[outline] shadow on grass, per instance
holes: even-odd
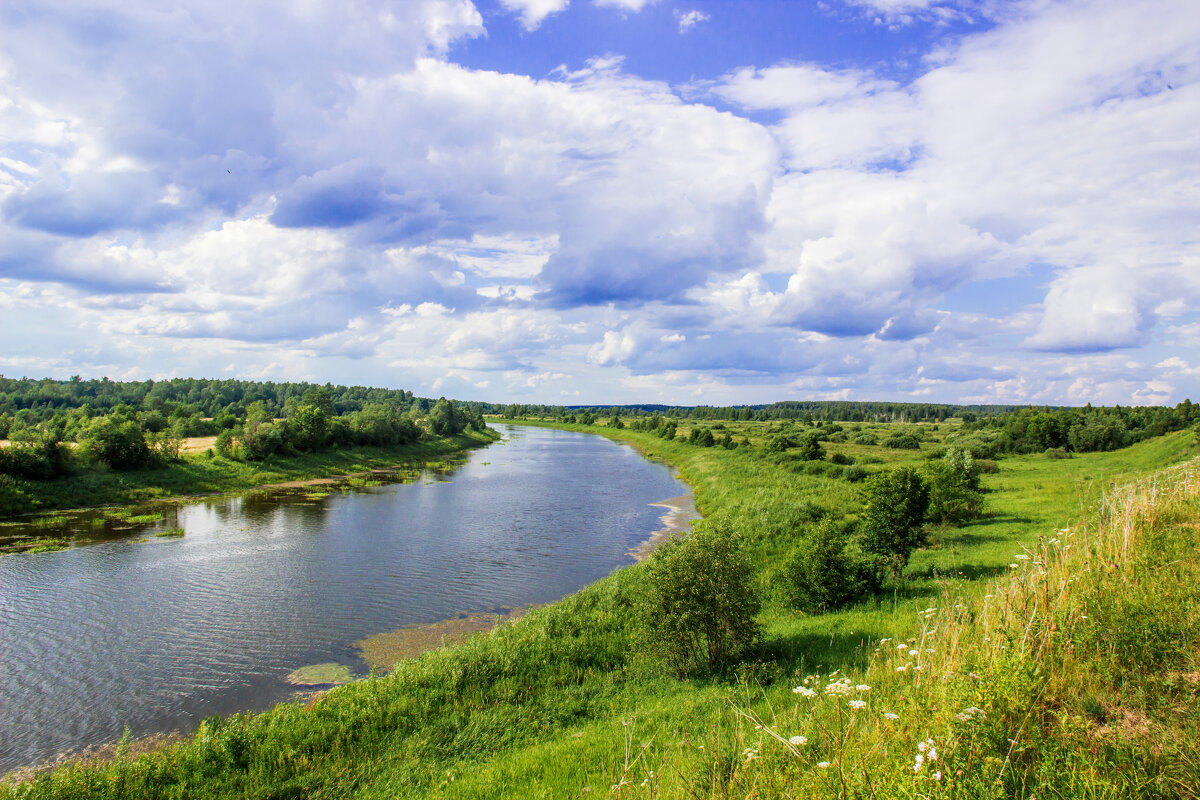
[[[873,643],[886,634],[880,630],[856,630],[850,633],[840,635],[820,634],[801,631],[774,636],[761,645],[758,656],[763,663],[776,665],[789,680],[797,670],[830,672],[837,669],[862,668],[866,666],[873,648]]]
[[[972,581],[990,579],[1008,571],[1007,567],[1001,565],[961,564],[950,570],[933,567],[917,571],[905,572],[906,581],[924,581],[942,579],[963,579]],[[896,587],[895,591],[898,596],[905,599],[910,599],[929,595],[929,586],[906,586]]]

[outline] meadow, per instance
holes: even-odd
[[[1169,433],[1118,451],[1057,458],[1041,454],[1003,458],[982,475],[986,504],[981,518],[960,527],[935,526],[900,577],[875,596],[840,612],[810,615],[789,608],[782,572],[803,528],[822,513],[854,518],[861,510],[860,489],[833,455],[871,471],[920,462],[958,437],[957,424],[849,424],[824,443],[825,460],[805,463],[766,447],[788,424],[729,421],[715,432],[748,443],[733,449],[688,445],[686,424],[671,441],[633,430],[532,421],[611,436],[676,467],[695,490],[703,527],[724,522],[741,535],[755,569],[763,637],[753,656],[726,670],[679,678],[650,655],[635,608],[646,588],[645,564],[630,566],[570,597],[466,642],[403,661],[389,672],[259,714],[206,720],[192,738],[143,755],[122,754],[101,763],[78,762],[0,786],[0,798],[85,797],[427,798],[582,797],[1193,797],[1200,782],[1200,706],[1196,699],[1200,659],[1200,565],[1196,536],[1200,487],[1192,432]],[[854,442],[883,439],[899,430],[919,439],[917,450]]]

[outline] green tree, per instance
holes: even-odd
[[[289,443],[299,450],[307,452],[312,452],[325,447],[329,430],[329,419],[322,407],[309,405],[300,405],[293,413],[287,422],[287,436]]]
[[[901,467],[874,474],[865,481],[863,491],[865,503],[862,519],[863,546],[867,551],[875,554],[891,564],[893,575],[898,577],[912,551],[922,542],[923,524],[929,504],[929,491],[918,472],[910,467]]]
[[[661,656],[676,673],[682,676],[700,669],[711,669],[727,664],[757,642],[761,630],[755,618],[761,604],[753,585],[753,567],[742,546],[740,537],[733,532],[725,519],[703,527],[698,527],[687,537],[673,539],[658,549],[646,564],[647,589],[641,600],[640,609],[650,647]]]
[[[450,436],[460,434],[465,429],[467,420],[457,407],[455,402],[442,397],[435,404],[429,413],[429,420],[431,432],[437,436]]]
[[[136,422],[124,415],[114,413],[113,415],[96,418],[88,427],[80,443],[84,453],[116,470],[129,470],[142,468],[150,462],[151,453],[141,429]]]

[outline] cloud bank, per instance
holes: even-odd
[[[468,0],[395,0],[388,2],[277,4],[179,3],[167,10],[124,3],[12,3],[0,12],[0,205],[0,309],[6,317],[0,371],[7,374],[242,375],[383,384],[467,397],[555,402],[758,402],[799,397],[1039,403],[1175,402],[1200,393],[1196,351],[1200,282],[1194,223],[1200,210],[1200,10],[1181,0],[1005,4],[1003,15],[982,5],[866,1],[854,7],[899,27],[934,24],[951,12],[988,18],[976,32],[938,40],[910,81],[870,64],[829,66],[810,60],[752,64],[677,86],[639,77],[619,54],[593,53],[546,76],[472,69],[454,62],[455,47],[488,37],[484,15]],[[546,18],[574,13],[566,0],[499,0],[533,42]],[[653,24],[647,2],[611,0],[628,26]],[[708,20],[703,11],[662,10],[681,34]]]

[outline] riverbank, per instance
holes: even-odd
[[[792,611],[774,586],[795,541],[796,525],[815,506],[853,513],[859,506],[853,483],[795,471],[755,449],[703,448],[635,432],[607,432],[677,466],[693,485],[707,520],[723,517],[744,537],[764,593],[764,644],[756,659],[735,673],[679,680],[646,656],[633,606],[644,593],[644,569],[636,564],[489,634],[403,661],[388,675],[334,689],[309,706],[295,704],[203,724],[193,740],[98,768],[60,769],[20,788],[21,797],[287,796],[381,798],[496,798],[516,796],[735,797],[942,796],[951,781],[956,797],[1032,796],[1186,797],[1182,787],[1195,786],[1197,708],[1186,677],[1197,671],[1196,473],[1176,471],[1128,506],[1101,500],[1105,489],[1189,458],[1191,435],[1171,434],[1121,451],[1057,460],[1038,455],[1009,458],[984,478],[988,505],[984,518],[958,529],[939,529],[912,561],[895,590],[838,613],[809,616]],[[845,678],[858,706],[826,687]],[[915,461],[922,455],[877,451],[880,458]],[[817,695],[811,705],[794,687],[807,685]],[[1112,543],[1132,544],[1115,562]],[[1136,512],[1161,503],[1162,514]]]
[[[502,437],[491,429],[483,432],[466,432],[456,436],[428,439],[417,443],[392,447],[358,447],[281,457],[275,456],[260,462],[237,461],[206,452],[184,455],[180,461],[164,468],[124,472],[92,471],[48,481],[22,481],[27,504],[21,516],[105,506],[128,506],[150,501],[162,501],[204,495],[237,492],[283,484],[344,476],[375,470],[409,466],[442,458],[470,449],[489,445]]]

